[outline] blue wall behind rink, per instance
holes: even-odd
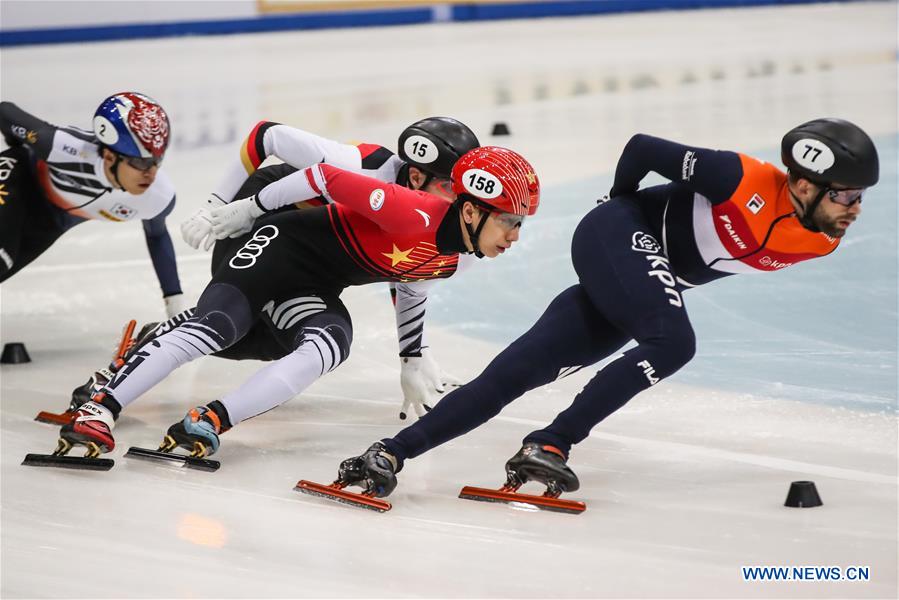
[[[84,42],[194,35],[208,35],[336,28],[418,24],[448,21],[472,21],[589,15],[658,10],[674,10],[835,2],[839,0],[561,0],[545,2],[466,2],[429,5],[425,0],[418,6],[395,8],[378,8],[379,4],[376,0],[366,9],[262,15],[250,18],[126,24],[5,30],[0,31],[0,47],[41,44]]]
[[[897,278],[897,137],[876,138],[881,162],[881,182],[865,195],[861,218],[851,227],[835,254],[772,273],[732,276],[685,292],[684,299],[698,340],[696,358],[670,379],[686,384],[753,395],[797,400],[874,412],[897,411],[897,297],[899,293]],[[545,189],[539,215],[524,224],[520,241],[509,253],[440,284],[430,299],[429,321],[450,328],[455,332],[507,345],[530,327],[557,293],[578,282],[570,260],[570,239],[580,219],[611,186],[612,173],[571,184]],[[752,154],[775,165],[780,162],[777,148]],[[663,181],[649,177],[643,187]],[[479,357],[484,367],[492,357]],[[441,349],[433,348],[439,360]]]

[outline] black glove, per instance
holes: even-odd
[[[387,452],[386,448],[380,441],[370,447],[364,454],[344,460],[340,465],[338,473],[338,481],[347,485],[357,485],[364,488],[364,493],[376,497],[386,497],[394,490],[397,484],[396,476],[398,461],[394,456]]]

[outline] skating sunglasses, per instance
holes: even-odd
[[[843,206],[850,207],[857,203],[860,203],[866,188],[846,189],[839,189],[827,188],[826,193],[829,200]]]
[[[515,228],[522,226],[525,216],[503,212],[494,212],[496,211],[490,213],[498,224],[505,230],[510,231]]]
[[[433,184],[443,192],[449,195],[454,195],[452,187],[452,182],[448,179],[434,178],[432,181]]]
[[[125,162],[131,167],[141,171],[148,171],[155,166],[159,166],[161,164],[163,157],[151,157],[143,158],[139,157],[123,156]]]

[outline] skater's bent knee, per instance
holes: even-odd
[[[224,349],[233,344],[247,333],[251,327],[253,322],[252,312],[248,299],[238,288],[230,284],[214,283],[207,287],[199,299],[195,313],[195,317],[198,324],[205,325],[216,331],[222,338],[221,344]]]
[[[298,346],[306,344],[313,344],[318,350],[322,357],[324,373],[334,369],[346,360],[349,356],[352,339],[352,332],[338,324],[332,323],[321,327],[310,325],[303,327],[300,332]]]

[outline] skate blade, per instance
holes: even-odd
[[[210,472],[216,472],[221,466],[219,461],[194,457],[138,447],[130,447],[124,457],[134,458],[145,460],[171,463],[190,468]]]
[[[69,423],[75,418],[75,411],[68,411],[61,413],[53,413],[45,411],[40,411],[34,418],[35,421],[57,425],[65,425]]]
[[[545,496],[532,495],[515,492],[466,486],[460,491],[459,498],[480,501],[506,503],[519,503],[537,507],[541,509],[572,514],[579,514],[585,511],[586,506],[583,502],[567,500]]]
[[[300,480],[295,487],[295,491],[310,495],[316,496],[352,506],[376,511],[381,513],[389,511],[393,506],[388,501],[361,494],[346,491],[335,484],[325,485],[305,480]]]
[[[52,467],[82,470],[107,471],[111,469],[114,465],[114,459],[91,458],[55,455],[27,454],[25,458],[21,464],[27,466],[48,467]]]

